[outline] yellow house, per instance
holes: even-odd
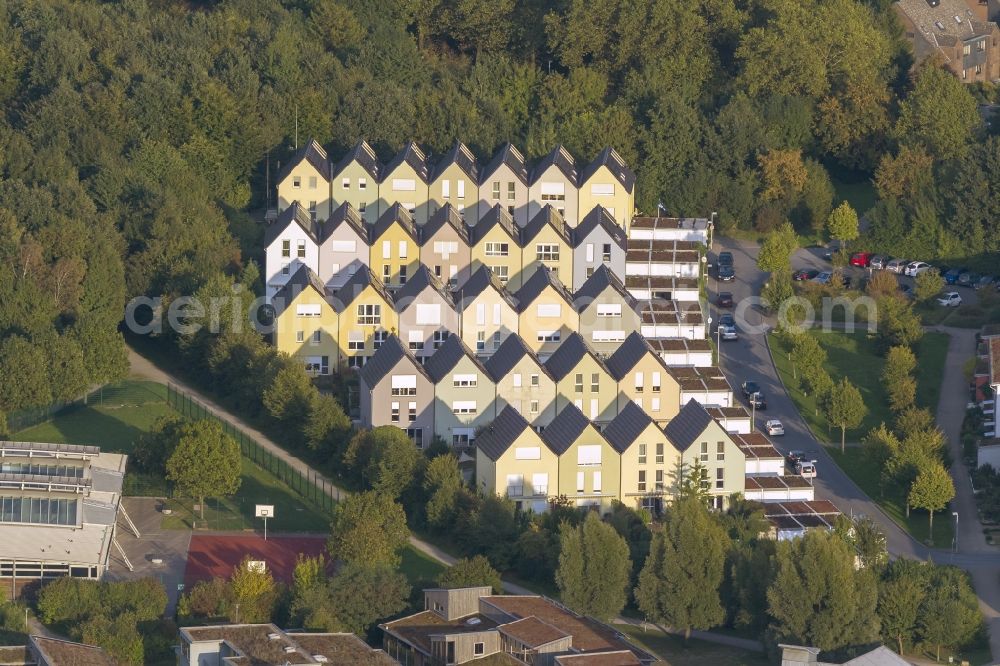
[[[313,221],[323,221],[329,218],[335,206],[331,206],[330,177],[330,163],[325,150],[312,138],[303,148],[297,151],[281,169],[276,177],[277,187],[277,208],[279,213],[288,208],[293,202],[298,201],[302,207],[308,211]]]
[[[680,452],[672,445],[664,432],[638,405],[630,403],[604,428],[603,435],[621,456],[621,501],[632,508],[645,508],[657,513],[661,511],[665,501],[670,501],[677,490],[674,477],[680,460]]]
[[[579,334],[573,331],[545,363],[545,367],[556,381],[556,413],[560,412],[570,405],[574,406],[594,422],[608,422],[618,414],[617,384],[606,366],[596,355]]]
[[[521,231],[522,259],[522,275],[527,278],[534,274],[538,268],[544,265],[565,284],[571,284],[573,277],[573,245],[569,230],[560,214],[551,205],[547,205],[535,215]]]
[[[379,200],[379,177],[382,167],[374,151],[366,141],[361,140],[332,169],[331,177],[332,211],[345,203],[349,203],[368,224],[374,224],[380,215]]]
[[[680,385],[659,354],[654,351],[643,336],[637,332],[633,332],[605,362],[617,384],[618,402],[619,413],[629,404],[636,405],[662,426],[677,415],[680,410]]]
[[[581,219],[598,206],[603,206],[620,225],[627,230],[635,210],[634,200],[635,174],[630,170],[621,157],[613,148],[605,147],[595,160],[585,167],[580,175],[579,184],[579,215]]]
[[[370,229],[369,240],[369,268],[390,289],[398,288],[407,282],[407,279],[415,274],[416,269],[420,264],[420,249],[413,219],[405,208],[399,202],[390,206]]]
[[[565,496],[577,507],[596,506],[603,513],[610,512],[612,501],[620,498],[621,456],[576,406],[568,405],[556,417],[542,432],[542,440],[559,456],[558,489],[556,495]]]
[[[572,297],[562,284],[547,267],[542,266],[526,280],[520,290],[515,293],[515,298],[518,304],[519,323],[518,328],[520,334],[530,348],[544,360],[560,346],[560,342],[579,328],[579,317],[573,305]]]
[[[327,299],[325,287],[317,275],[305,265],[301,265],[289,279],[276,293],[272,302],[275,309],[274,331],[273,338],[276,349],[297,358],[310,374],[329,374],[331,368],[336,368],[339,362],[339,346],[338,315]]]
[[[480,266],[470,278],[453,291],[454,298],[458,312],[459,334],[465,344],[481,357],[488,357],[498,350],[509,335],[518,333],[518,322],[517,303],[511,294],[499,281],[495,274],[484,266]]]
[[[460,140],[434,168],[429,185],[429,195],[428,218],[446,204],[451,203],[463,220],[470,224],[475,224],[478,220],[478,189],[479,167],[475,156]]]
[[[495,274],[501,283],[511,290],[516,290],[521,284],[522,252],[519,231],[514,225],[511,216],[497,204],[489,212],[485,213],[478,223],[470,229],[471,261],[471,269],[474,273],[480,266],[486,266]]]
[[[691,399],[667,425],[664,430],[669,440],[681,454],[681,463],[679,470],[682,476],[688,475],[697,464],[706,470],[703,486],[710,496],[713,506],[718,509],[726,508],[728,497],[734,493],[742,493],[745,489],[746,456],[726,430],[712,417],[701,404]]]
[[[379,210],[381,215],[397,202],[410,212],[417,225],[423,225],[429,217],[428,204],[429,198],[428,194],[429,170],[424,152],[411,140],[392,161],[385,166],[379,184]]]
[[[556,495],[559,466],[559,459],[525,419],[512,406],[506,406],[492,423],[481,431],[476,440],[476,486],[484,493],[510,497],[522,509],[542,513],[548,509],[549,497]]]
[[[361,367],[385,341],[390,333],[398,333],[398,321],[391,295],[382,283],[366,268],[361,268],[331,297],[338,316],[338,336],[341,362],[349,367]]]

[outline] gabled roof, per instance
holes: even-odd
[[[559,236],[567,245],[571,245],[570,231],[558,211],[549,204],[546,204],[521,230],[521,246],[526,247],[529,242],[533,241],[544,228],[548,225],[555,229]]]
[[[519,335],[508,335],[500,346],[485,363],[485,367],[494,382],[499,382],[502,378],[507,376],[522,358],[528,356],[532,358],[544,374],[551,376],[544,364],[542,364],[534,353]]]
[[[580,436],[590,422],[574,404],[567,404],[558,414],[549,425],[545,427],[541,434],[542,438],[553,452],[559,455],[563,454]]]
[[[583,185],[604,165],[611,173],[628,192],[632,191],[636,179],[635,175],[616,151],[610,147],[605,147],[597,157],[581,171],[579,183]]]
[[[435,180],[449,167],[453,164],[457,164],[466,176],[475,183],[478,188],[479,182],[479,166],[476,158],[464,143],[457,141],[450,151],[434,166],[434,170],[429,180]]]
[[[310,287],[314,289],[325,298],[326,294],[325,286],[316,273],[304,264],[300,264],[296,270],[291,274],[289,278],[278,290],[273,296],[272,301],[275,305],[275,316],[279,315],[289,307],[303,290]]]
[[[534,185],[540,178],[550,167],[555,166],[559,169],[567,180],[576,188],[579,182],[574,158],[564,146],[560,144],[555,147],[552,151],[540,160],[533,170],[531,177],[530,184]]]
[[[512,309],[517,310],[517,300],[487,266],[480,266],[465,282],[453,290],[456,304],[464,310],[466,304],[476,299],[488,288],[494,289],[507,303]]]
[[[469,230],[470,246],[475,245],[482,240],[491,229],[496,226],[500,226],[505,232],[510,239],[517,247],[521,247],[519,230],[515,226],[513,220],[508,212],[498,204],[497,204],[489,211],[473,226]]]
[[[534,303],[535,299],[542,293],[547,286],[552,286],[555,291],[561,295],[569,307],[573,308],[573,300],[572,296],[551,270],[546,265],[540,265],[532,276],[525,281],[515,295],[518,303],[518,312],[523,312]]]
[[[359,214],[349,202],[344,202],[335,210],[327,221],[323,224],[321,236],[323,243],[332,235],[332,233],[342,225],[349,225],[362,240],[366,245],[368,242],[368,228]]]
[[[331,180],[335,179],[350,163],[356,162],[377,182],[382,172],[382,166],[377,157],[374,151],[366,141],[362,139],[333,167],[331,174]]]
[[[275,183],[281,183],[286,179],[292,170],[305,160],[319,172],[323,179],[328,181],[330,172],[330,163],[327,154],[320,144],[311,138],[304,146],[293,154],[279,172],[276,178]]]
[[[588,345],[582,336],[578,332],[574,331],[564,340],[560,344],[553,354],[546,360],[545,366],[554,379],[560,381],[568,375],[579,363],[584,356],[589,355],[596,361],[601,368],[607,371],[607,367]]]
[[[336,308],[339,313],[343,312],[345,308],[351,305],[356,299],[368,286],[372,286],[387,303],[390,307],[394,307],[394,301],[392,296],[381,281],[375,276],[367,266],[362,266],[358,271],[351,275],[345,284],[333,294],[333,302],[337,304]]]
[[[374,245],[377,241],[394,223],[398,222],[412,239],[417,243],[417,233],[416,226],[412,217],[407,209],[403,207],[400,203],[396,202],[387,209],[369,229],[369,244]]]
[[[599,226],[604,229],[613,240],[623,249],[627,247],[627,237],[625,231],[603,206],[597,206],[588,213],[572,231],[573,246],[577,247]]]
[[[395,334],[390,334],[365,364],[360,368],[360,377],[369,387],[373,387],[383,380],[388,373],[404,358],[409,359],[416,372],[424,376],[430,382],[430,377],[424,367],[418,362]]]
[[[530,424],[512,406],[507,405],[493,421],[477,435],[475,442],[476,449],[482,451],[490,460],[497,461],[524,432],[531,429]]]
[[[653,421],[645,411],[633,402],[628,402],[624,408],[607,424],[602,433],[611,445],[620,453],[624,453],[642,434]]]
[[[419,264],[416,270],[403,286],[396,291],[394,298],[398,311],[402,311],[408,308],[415,298],[426,289],[430,288],[437,292],[451,308],[454,308],[454,302],[451,294],[440,280],[423,264]]]
[[[404,162],[408,164],[422,180],[426,185],[429,181],[429,171],[426,158],[423,152],[414,141],[410,141],[404,147],[384,168],[381,174],[382,179],[386,178]]]
[[[452,371],[463,356],[469,358],[483,374],[485,379],[489,377],[487,370],[458,336],[452,332],[436,351],[425,362],[424,366],[435,384],[441,381]]]
[[[518,149],[508,142],[498,150],[491,161],[485,168],[481,170],[481,184],[485,183],[490,176],[492,176],[501,165],[506,164],[521,181],[524,185],[528,185],[528,173],[524,157]]]
[[[442,228],[446,225],[450,225],[459,235],[466,245],[469,245],[469,229],[456,209],[451,203],[447,203],[435,211],[424,225],[418,228],[419,243],[422,247]]]
[[[600,264],[594,272],[574,294],[574,306],[578,312],[582,312],[599,296],[607,289],[611,288],[618,293],[625,303],[633,310],[638,310],[638,301],[626,289],[618,277],[612,273],[605,264]]]
[[[647,353],[656,358],[663,366],[665,372],[671,372],[659,355],[654,352],[643,335],[637,332],[633,332],[627,337],[611,356],[607,359],[606,364],[611,374],[617,381],[621,381]]]
[[[297,224],[316,244],[320,242],[320,232],[319,225],[312,221],[309,212],[300,205],[298,201],[294,201],[289,207],[282,211],[274,221],[265,229],[264,246],[269,247],[291,224]]]
[[[713,421],[711,417],[702,405],[692,398],[665,427],[664,431],[671,443],[681,452],[686,451]]]

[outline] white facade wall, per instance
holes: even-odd
[[[305,264],[316,273],[319,274],[319,253],[318,248],[312,239],[298,224],[293,222],[267,247],[265,254],[265,267],[266,281],[265,296],[266,302],[270,303],[274,295],[288,280],[301,264]],[[288,241],[289,253],[288,258],[283,256],[284,241]],[[304,257],[299,257],[298,249],[301,242],[305,247]]]
[[[695,278],[699,277],[699,262],[654,262],[642,261],[640,262],[626,262],[625,269],[626,275],[648,276],[646,275],[659,276],[684,277]]]

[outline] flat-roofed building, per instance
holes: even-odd
[[[833,503],[827,500],[813,500],[809,501],[769,502],[764,504],[765,517],[771,525],[769,537],[780,541],[791,539],[804,535],[809,529],[833,529],[838,518],[842,514]]]
[[[629,234],[630,238],[640,240],[690,241],[700,243],[707,247],[710,237],[711,222],[706,218],[688,218],[654,217],[637,216],[632,219]]]
[[[659,338],[651,339],[647,338],[647,342],[661,357],[667,365],[672,367],[679,366],[707,367],[714,364],[714,353],[710,342],[706,339],[668,338]]]
[[[184,627],[179,630],[180,644],[177,649],[179,666],[201,666],[209,664],[253,664],[257,666],[303,666],[315,664],[328,664],[340,666],[398,666],[398,662],[381,650],[373,649],[352,633],[321,633],[287,632],[269,624],[234,624],[193,627]]]

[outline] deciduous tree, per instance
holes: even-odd
[[[196,498],[200,504],[200,517],[204,520],[204,503],[206,497],[221,497],[236,494],[241,482],[241,456],[239,446],[234,439],[224,432],[221,422],[205,419],[187,424],[180,429],[178,439],[172,453],[166,463],[166,478],[175,484],[176,490],[181,496]]]
[[[825,401],[825,410],[828,421],[833,425],[841,429],[841,453],[845,451],[846,428],[853,429],[860,425],[868,411],[860,392],[845,376],[839,383],[834,384]]]
[[[410,534],[403,508],[389,496],[372,491],[352,495],[339,503],[335,508],[331,536],[328,545],[331,556],[352,565],[374,567],[397,567],[400,561],[400,552],[408,542]]]
[[[955,495],[954,485],[950,475],[943,465],[938,462],[929,462],[918,473],[908,493],[908,502],[911,506],[928,510],[929,514],[929,538],[933,541],[933,518],[934,512],[945,508]]]
[[[470,558],[462,558],[446,569],[438,577],[437,582],[440,587],[448,589],[468,587],[487,586],[491,587],[494,594],[503,594],[503,589],[500,574],[491,566],[488,559],[481,555],[476,555]]]
[[[855,240],[859,234],[859,221],[857,213],[847,201],[844,201],[836,208],[831,212],[827,222],[827,230],[831,238],[838,240],[842,246],[849,241]]]

